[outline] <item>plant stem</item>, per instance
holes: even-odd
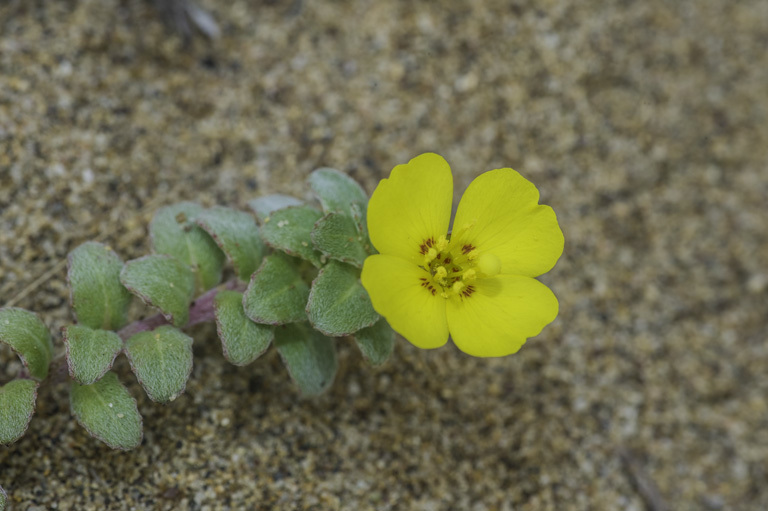
[[[232,279],[204,293],[192,302],[190,309],[189,321],[181,329],[201,323],[215,320],[214,305],[215,296],[221,291],[228,290],[245,291],[245,284],[236,279]],[[144,319],[133,322],[120,329],[117,333],[123,341],[140,332],[154,329],[160,326],[170,324],[161,312]],[[66,354],[62,353],[52,361],[50,369],[50,383],[62,383],[68,379]]]
[[[244,290],[244,285],[235,278],[217,287],[213,288],[201,295],[193,301],[190,307],[189,322],[181,328],[184,328],[204,322],[215,320],[214,307],[214,298],[221,290]],[[170,324],[161,312],[145,319],[134,322],[124,327],[117,332],[123,341],[140,332],[154,329],[163,325]]]

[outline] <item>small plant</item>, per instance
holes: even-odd
[[[37,314],[18,308],[0,308],[0,342],[10,345],[25,367],[17,378],[0,387],[0,444],[12,443],[23,435],[33,414],[39,385],[53,373],[69,373],[71,414],[93,436],[115,449],[130,450],[140,445],[143,436],[141,415],[135,400],[111,369],[117,357],[123,355],[150,400],[167,404],[183,393],[192,368],[192,340],[183,329],[205,321],[214,321],[226,360],[240,366],[252,363],[273,345],[303,395],[319,395],[333,383],[337,369],[336,338],[351,337],[371,365],[384,364],[394,348],[395,329],[418,347],[431,348],[445,344],[449,334],[463,351],[476,356],[501,356],[517,351],[529,336],[537,335],[557,314],[557,301],[550,290],[532,278],[551,269],[562,252],[563,239],[552,208],[539,205],[536,187],[509,168],[483,174],[469,188],[458,210],[453,233],[448,231],[453,182],[447,163],[438,155],[426,154],[394,169],[391,179],[382,181],[369,203],[364,190],[348,176],[327,167],[314,171],[307,180],[320,206],[282,195],[263,196],[248,203],[256,215],[224,207],[205,208],[187,201],[158,210],[149,226],[152,254],[125,262],[107,245],[86,241],[69,254],[67,276],[74,322],[61,330],[65,352],[56,359],[51,334]],[[129,323],[128,310],[135,297],[159,313]],[[233,266],[234,278],[222,283],[226,260]],[[7,497],[0,487],[0,511]]]

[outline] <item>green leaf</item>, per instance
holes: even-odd
[[[394,348],[395,340],[395,333],[383,317],[372,326],[362,329],[354,334],[355,340],[365,359],[374,366],[382,365],[389,358]]]
[[[274,338],[274,327],[256,323],[250,320],[246,315],[243,308],[243,294],[235,291],[223,291],[218,293],[214,299],[214,309],[218,335],[221,340],[225,358],[234,365],[243,366],[252,362],[265,352]]]
[[[309,287],[303,279],[297,267],[290,258],[282,254],[276,253],[265,258],[260,268],[254,273],[244,294],[243,303],[245,314],[252,320],[258,323],[276,325],[307,320],[305,310],[309,293]]]
[[[199,213],[196,221],[214,240],[232,262],[239,277],[242,281],[247,281],[259,265],[265,253],[266,248],[260,237],[259,230],[252,216],[247,213],[224,207],[216,207]]]
[[[15,351],[20,358],[32,377],[39,381],[46,378],[53,351],[53,346],[50,334],[46,326],[34,313],[18,308],[0,308],[0,342],[7,344]]]
[[[247,203],[255,213],[259,221],[263,223],[268,219],[273,212],[292,206],[298,206],[303,204],[302,201],[294,197],[281,194],[274,194],[254,199],[253,199]]]
[[[95,329],[116,330],[122,327],[127,322],[127,310],[133,298],[120,282],[119,277],[123,262],[110,247],[96,242],[85,242],[69,253],[67,277],[71,292],[71,301],[73,312],[78,323]]]
[[[149,255],[127,262],[120,274],[120,280],[125,287],[145,303],[159,309],[170,323],[180,327],[186,325],[189,319],[189,309],[195,290],[194,276],[190,268],[175,258],[167,255]]]
[[[308,206],[293,206],[274,212],[263,225],[261,231],[264,241],[269,245],[290,255],[299,257],[309,261],[318,268],[322,265],[322,254],[314,249],[310,235],[315,223],[322,216],[320,212]]]
[[[0,444],[9,444],[15,442],[25,433],[35,409],[38,383],[28,379],[15,379],[0,387]]]
[[[367,204],[362,204],[354,203],[350,206],[350,210],[356,232],[361,236],[361,241],[369,255],[377,253],[373,247],[370,241],[367,228],[366,214],[367,208]]]
[[[368,200],[365,192],[357,182],[345,174],[337,170],[329,168],[320,168],[311,173],[308,179],[310,186],[320,201],[324,212],[340,212],[346,215],[350,214],[350,205],[354,203],[366,205]]]
[[[211,289],[220,282],[225,256],[216,243],[206,232],[194,223],[195,219],[202,213],[203,207],[190,202],[184,202],[163,208],[157,211],[149,227],[153,249],[156,253],[170,255],[192,268],[195,276],[195,283],[198,293]]]
[[[326,215],[317,221],[311,233],[311,237],[315,248],[329,258],[354,265],[361,269],[365,259],[368,255],[364,244],[366,240],[356,229],[354,220],[349,216],[333,212]]]
[[[0,511],[5,511],[6,507],[7,499],[7,495],[3,488],[0,485]]]
[[[362,328],[372,326],[380,317],[373,308],[368,294],[360,282],[358,270],[348,265],[331,260],[320,272],[317,278],[313,281],[306,312],[313,327],[326,335],[336,337],[351,334]]]
[[[337,370],[338,363],[333,339],[326,337],[309,327],[308,323],[297,323],[275,328],[275,345],[292,378],[298,385],[303,395],[316,395],[320,394],[329,388],[333,381]]]
[[[78,422],[93,436],[115,449],[130,450],[140,445],[142,438],[142,420],[137,407],[136,401],[118,379],[117,375],[110,371],[105,374],[103,378],[91,385],[83,385],[73,382],[71,386],[70,403],[72,412]]]
[[[193,362],[192,339],[181,331],[169,325],[165,325],[150,331],[141,332],[128,339],[125,344],[125,351],[134,373],[149,397],[154,401],[165,403],[175,400],[184,390],[191,371]]]
[[[66,357],[70,376],[83,385],[89,385],[100,379],[112,366],[116,357],[121,351],[123,344],[122,340],[115,332],[103,330],[95,330],[81,325],[71,325],[63,328],[63,336],[66,349]]]

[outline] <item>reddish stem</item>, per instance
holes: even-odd
[[[204,293],[191,303],[189,321],[183,328],[206,322],[215,320],[214,305],[215,296],[221,291],[228,290],[245,291],[245,284],[237,280],[233,279]],[[151,330],[163,325],[170,324],[160,312],[147,318],[130,323],[117,332],[123,341],[140,332]],[[63,352],[52,361],[49,371],[49,381],[54,384],[61,383],[68,380],[67,360],[65,354]],[[18,377],[30,377],[23,372]]]
[[[221,290],[235,290],[244,291],[244,285],[234,278],[221,286],[211,289],[198,297],[191,305],[189,319],[188,323],[181,328],[184,328],[204,322],[215,320],[214,307],[214,298]],[[159,313],[144,319],[134,322],[124,327],[117,332],[123,341],[140,332],[154,329],[163,325],[170,324],[163,314]]]

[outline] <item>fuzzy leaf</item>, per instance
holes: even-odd
[[[234,365],[243,366],[252,362],[265,352],[274,338],[274,327],[253,322],[246,315],[243,308],[243,294],[235,291],[222,291],[217,294],[214,300],[214,308],[218,335],[221,341],[225,358]]]
[[[273,194],[270,195],[250,200],[248,204],[255,213],[259,221],[263,223],[269,218],[272,213],[279,210],[292,206],[298,206],[303,204],[302,201],[294,197],[281,194]]]
[[[312,284],[307,307],[307,314],[313,327],[326,335],[336,337],[351,334],[362,328],[372,326],[380,317],[373,308],[368,294],[360,282],[360,272],[351,266],[331,260],[320,272]]]
[[[0,308],[0,343],[8,344],[17,354],[20,358],[32,377],[38,380],[42,380],[46,378],[53,351],[51,336],[46,326],[34,313],[18,308]]]
[[[25,433],[35,409],[38,383],[28,379],[15,379],[0,387],[0,444],[9,444],[15,442]]]
[[[141,332],[128,339],[125,343],[125,351],[134,373],[149,397],[154,401],[165,403],[175,400],[184,390],[191,371],[193,362],[192,339],[181,331],[169,325],[165,325],[150,331]]]
[[[0,511],[5,511],[6,507],[7,499],[7,495],[3,488],[0,485]]]
[[[252,320],[258,323],[275,325],[307,320],[305,310],[309,293],[309,287],[303,279],[297,267],[290,258],[282,254],[275,253],[265,258],[260,268],[254,273],[244,294],[243,303],[245,314]]]
[[[275,345],[292,378],[298,385],[303,395],[316,395],[320,394],[329,388],[333,381],[337,370],[338,362],[333,339],[324,336],[312,328],[306,323],[296,323],[284,326],[277,327],[275,333]]]
[[[258,267],[264,255],[266,249],[261,239],[258,228],[252,216],[247,213],[224,207],[217,207],[204,211],[198,215],[197,222],[214,240],[225,254],[230,258],[240,279],[246,282]]]
[[[356,230],[354,220],[349,216],[332,212],[317,221],[311,233],[311,237],[315,248],[329,258],[354,265],[361,269],[365,259],[368,255],[364,244],[367,239]]]
[[[81,325],[71,325],[63,328],[63,336],[66,349],[66,357],[70,376],[83,385],[89,385],[100,379],[112,366],[116,357],[120,352],[123,346],[122,340],[115,332],[103,330],[95,330]]]
[[[350,207],[350,211],[354,224],[355,229],[358,235],[362,237],[362,242],[369,254],[373,254],[377,253],[373,247],[370,241],[367,228],[366,214],[367,210],[367,204],[353,203]]]
[[[346,215],[350,215],[350,205],[356,203],[366,205],[368,200],[366,193],[358,183],[347,175],[337,170],[329,168],[320,168],[311,173],[308,179],[310,186],[320,201],[324,212],[340,212]]]
[[[382,365],[390,356],[394,348],[395,340],[395,333],[383,317],[372,326],[361,329],[354,334],[355,340],[365,359],[374,366]]]
[[[274,212],[263,225],[261,231],[264,241],[269,245],[290,255],[299,257],[309,261],[318,268],[322,265],[322,255],[313,246],[310,235],[315,223],[322,216],[320,212],[308,206],[293,206]]]
[[[119,277],[124,262],[108,246],[95,242],[85,242],[69,253],[67,277],[71,292],[71,301],[73,312],[78,323],[95,329],[117,330],[127,322],[127,311],[132,299],[131,295],[120,282]]]
[[[170,255],[189,266],[194,272],[196,289],[200,293],[212,288],[220,282],[225,256],[216,243],[206,232],[194,223],[197,216],[201,214],[203,210],[202,206],[189,202],[182,202],[158,210],[150,224],[149,228],[153,248],[156,253]]]
[[[177,326],[185,326],[189,319],[189,307],[193,297],[195,288],[193,272],[185,265],[174,257],[163,255],[149,255],[127,262],[120,274],[120,279],[123,285],[131,292],[137,296],[146,304],[160,309],[167,320]]]
[[[103,378],[91,385],[81,385],[76,382],[72,383],[71,388],[70,401],[72,413],[80,424],[93,436],[115,449],[130,450],[140,445],[142,438],[142,420],[137,407],[136,401],[120,382],[116,374],[110,371],[105,374]]]

